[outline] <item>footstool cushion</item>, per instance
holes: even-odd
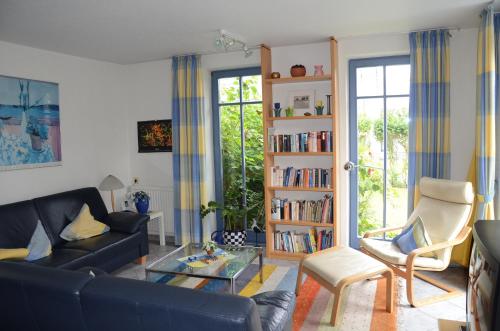
[[[332,286],[336,287],[340,281],[349,277],[361,274],[369,274],[381,272],[388,270],[388,267],[383,263],[372,258],[367,255],[349,247],[340,247],[330,252],[321,252],[321,254],[307,256],[303,262],[303,266],[309,270],[313,271],[326,281],[330,283]]]

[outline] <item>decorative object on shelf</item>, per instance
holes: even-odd
[[[215,251],[217,248],[217,244],[213,241],[208,241],[204,243],[202,249],[206,251],[207,255],[212,256]]]
[[[306,112],[305,111],[304,116],[311,116],[312,114],[308,112]]]
[[[292,107],[296,110],[302,110],[306,112],[314,113],[315,90],[300,90],[298,91],[291,91],[288,93],[289,99],[289,106]]]
[[[280,117],[281,115],[281,109],[282,111],[281,105],[278,101],[277,103],[274,103],[274,109],[273,107],[274,117]]]
[[[143,214],[147,214],[147,213],[149,209],[149,204],[150,198],[148,194],[146,192],[142,191],[138,191],[133,193],[133,199],[138,213]]]
[[[287,107],[285,110],[286,117],[293,117],[294,115],[294,111],[293,107]]]
[[[172,152],[172,120],[168,119],[169,120],[161,120],[143,121],[137,122],[138,142],[138,153],[165,152]]]
[[[306,69],[303,65],[299,64],[297,64],[292,66],[290,72],[292,77],[302,77],[306,75]]]
[[[320,101],[317,101],[315,105],[316,115],[323,115],[324,105],[322,100],[318,100]]]
[[[116,211],[115,204],[114,190],[116,190],[124,188],[124,184],[116,177],[112,175],[108,175],[100,184],[98,188],[102,191],[110,191],[111,193],[111,199],[112,209],[114,213]]]
[[[323,69],[323,65],[314,65],[314,70],[315,68],[314,75],[315,76],[323,76],[324,74]]]
[[[47,82],[0,75],[0,170],[11,170],[61,165],[61,145],[59,95],[59,88],[57,83]]]
[[[331,95],[329,94],[326,95],[327,99],[327,115],[331,115],[332,114],[331,111]]]
[[[279,79],[281,76],[279,72],[272,72],[270,76],[272,80],[273,79]]]

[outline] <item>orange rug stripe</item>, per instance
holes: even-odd
[[[301,286],[300,295],[297,297],[295,310],[293,316],[293,331],[297,331],[300,330],[310,311],[314,299],[317,295],[320,289],[320,285],[308,276]]]
[[[372,319],[370,329],[372,331],[378,331],[382,330],[387,331],[397,331],[397,297],[398,283],[396,277],[395,284],[393,294],[393,299],[394,305],[392,314],[389,314],[386,310],[386,282],[385,277],[381,279],[377,280],[377,287],[375,296],[375,300],[373,308]]]

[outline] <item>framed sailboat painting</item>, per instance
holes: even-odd
[[[61,150],[59,95],[59,85],[55,83],[0,75],[0,170],[9,170],[60,165],[62,161]]]

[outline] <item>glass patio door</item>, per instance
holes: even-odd
[[[264,197],[263,182],[264,176],[263,157],[262,87],[260,67],[218,71],[212,72],[212,103],[214,130],[213,134],[215,150],[214,160],[216,187],[216,200],[221,204],[238,208],[248,208],[248,212],[244,221],[244,228],[249,228],[255,218],[263,229],[264,213]],[[224,228],[222,213],[217,213],[218,231]],[[249,241],[254,240],[253,235],[249,233]]]
[[[409,56],[392,57],[351,60],[349,64],[349,101],[350,161],[343,167],[350,172],[350,243],[352,247],[359,247],[359,239],[366,231],[384,227],[403,225],[407,219],[408,147],[410,70]],[[383,239],[389,239],[394,234],[387,234]]]

